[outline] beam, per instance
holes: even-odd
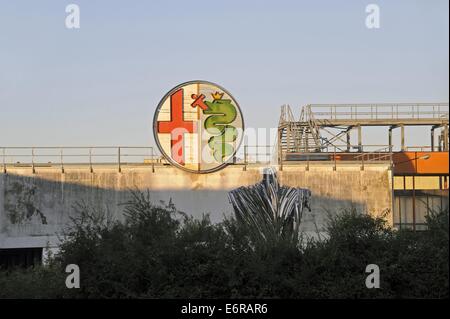
[[[404,126],[402,125],[400,125],[401,131],[401,149],[402,151],[406,151],[405,142],[405,133]]]

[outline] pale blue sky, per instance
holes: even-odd
[[[279,115],[279,105],[287,103],[294,107],[297,115],[299,106],[311,103],[423,102],[447,102],[449,98],[449,31],[448,1],[256,1],[74,1],[0,1],[0,146],[32,145],[38,146],[65,145],[154,145],[152,130],[153,113],[159,101],[166,92],[179,83],[195,79],[209,80],[227,88],[240,103],[247,127],[276,127]],[[365,6],[370,3],[379,4],[381,11],[381,29],[371,31],[365,27]],[[65,6],[70,3],[79,4],[81,11],[81,28],[76,30],[65,29]],[[407,141],[408,145],[428,143],[428,134],[414,133],[417,142]]]

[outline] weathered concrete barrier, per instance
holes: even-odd
[[[66,166],[63,174],[59,167],[37,167],[33,175],[31,168],[11,167],[6,174],[0,174],[0,248],[23,247],[37,247],[56,246],[57,236],[69,222],[77,202],[83,202],[99,210],[106,210],[118,219],[122,218],[123,204],[130,200],[130,189],[148,190],[154,201],[172,201],[178,209],[194,216],[209,213],[213,222],[221,221],[224,215],[232,215],[232,209],[226,194],[232,189],[257,183],[261,180],[263,166],[249,166],[244,171],[242,166],[231,165],[220,171],[209,174],[192,174],[170,166],[157,166],[154,173],[151,168],[143,166],[123,167],[119,174],[117,167],[98,165],[91,173],[87,166]],[[311,213],[305,211],[301,228],[310,233],[322,228],[326,220],[327,214],[334,214],[345,208],[353,207],[371,214],[380,214],[385,211],[390,211],[392,206],[391,172],[388,164],[369,164],[362,171],[359,164],[347,164],[333,171],[333,165],[324,163],[310,166],[308,171],[304,165],[287,165],[278,173],[281,183],[288,186],[307,188],[312,192]],[[392,223],[392,216],[387,214],[388,221]]]

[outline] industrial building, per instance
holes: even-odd
[[[312,235],[322,230],[328,215],[350,207],[371,214],[384,216],[393,227],[413,229],[419,231],[426,228],[425,217],[428,212],[448,208],[449,148],[448,122],[449,118],[448,103],[425,103],[421,104],[381,104],[307,105],[302,108],[300,118],[295,119],[289,106],[282,106],[276,145],[241,145],[239,156],[222,170],[206,174],[197,174],[179,169],[164,160],[153,147],[0,147],[0,265],[31,264],[41,260],[46,250],[56,248],[63,230],[69,223],[77,203],[82,202],[119,220],[123,217],[123,204],[128,200],[130,189],[148,190],[155,201],[172,201],[178,209],[195,216],[208,212],[215,223],[233,213],[227,195],[230,190],[260,182],[263,168],[270,166],[277,169],[281,184],[311,189],[312,198],[311,211],[303,215],[302,230]],[[416,145],[405,132],[405,127],[429,127],[430,145]],[[366,127],[379,127],[380,137],[383,127],[388,144],[369,145],[363,142],[362,133]],[[395,145],[392,137],[394,129],[400,131],[400,145]],[[352,137],[356,131],[356,142]]]
[[[449,163],[448,159],[449,143],[448,120],[448,103],[424,103],[418,104],[398,103],[396,104],[363,104],[307,105],[302,109],[300,119],[296,122],[289,107],[283,105],[278,132],[279,161],[281,170],[284,165],[299,161],[333,161],[337,163],[360,161],[362,170],[365,163],[375,161],[384,162],[388,161],[391,167],[393,180],[392,184],[393,196],[392,208],[393,214],[393,225],[400,228],[424,229],[425,225],[425,215],[430,211],[437,211],[448,208],[448,185]],[[406,145],[405,127],[429,126],[430,132],[430,145]],[[367,145],[362,142],[362,130],[366,127],[380,127],[385,128],[388,145]],[[396,129],[400,130],[400,149],[395,151],[391,132]],[[350,132],[357,129],[357,142],[352,142]]]

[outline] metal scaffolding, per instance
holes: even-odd
[[[339,152],[338,153],[393,152],[392,131],[399,127],[401,131],[401,150],[406,152],[405,139],[405,126],[431,126],[431,140],[430,147],[431,151],[449,151],[449,136],[448,132],[449,116],[448,103],[401,103],[389,104],[309,104],[302,108],[299,120],[295,120],[290,105],[282,105],[280,119],[278,127],[278,155],[279,161],[288,160],[297,160],[304,154]],[[362,139],[362,127],[373,126],[388,127],[388,145],[364,145]],[[350,131],[357,129],[357,144],[352,144]],[[440,129],[437,146],[435,139],[435,129]]]

